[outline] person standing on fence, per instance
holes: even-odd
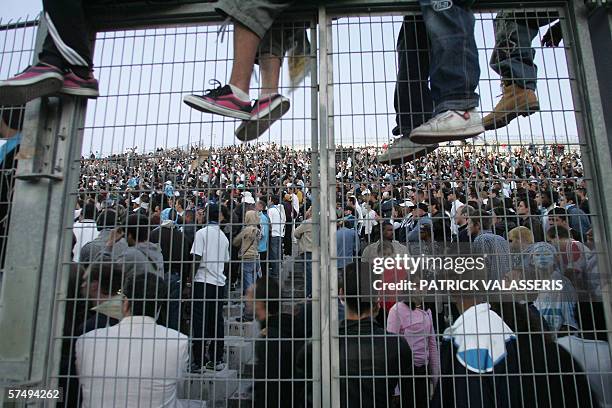
[[[397,113],[397,125],[392,134],[400,137],[378,159],[382,162],[414,159],[436,148],[438,143],[454,140],[463,140],[484,133],[481,116],[476,109],[479,97],[476,90],[480,76],[480,69],[474,33],[475,17],[470,7],[474,0],[419,0],[424,17],[405,17],[398,43],[399,69],[395,95],[395,106]],[[430,80],[430,88],[426,87],[428,76]]]
[[[19,105],[40,97],[58,93],[89,98],[98,98],[98,82],[93,75],[92,53],[90,43],[90,32],[86,19],[82,0],[43,0],[43,18],[47,26],[48,32],[37,64],[27,68],[21,73],[9,79],[0,82],[0,105]]]
[[[290,74],[292,85],[296,85],[304,75],[306,66],[302,57],[310,53],[310,45],[307,37],[304,23],[294,23],[273,27],[273,23],[281,13],[289,8],[296,1],[288,0],[265,0],[253,1],[231,0],[221,0],[215,5],[215,10],[233,22],[234,32],[233,64],[229,82],[226,86],[215,80],[210,81],[216,88],[207,90],[203,95],[188,95],[184,97],[184,102],[191,107],[200,111],[244,120],[235,133],[240,141],[249,141],[258,137],[289,110],[290,104],[289,99],[279,94],[278,88],[282,58],[287,52],[292,51],[293,57],[290,61]],[[251,78],[255,63],[259,63],[261,74],[261,88],[259,97],[252,105],[249,96]]]
[[[484,131],[481,117],[476,108],[479,103],[479,96],[476,92],[480,75],[477,47],[474,36],[475,17],[470,7],[474,0],[419,0],[423,17],[405,17],[397,47],[399,63],[398,80],[394,99],[397,115],[397,125],[392,134],[402,136],[389,146],[386,152],[377,158],[382,162],[390,161],[413,160],[436,148],[438,143],[455,140],[462,140],[476,136]],[[429,77],[430,87],[426,86]]]
[[[558,18],[556,13],[546,12],[517,12],[503,11],[497,14],[494,24],[495,36],[495,46],[490,59],[490,67],[502,77],[502,97],[496,105],[493,111],[484,117],[483,124],[486,130],[498,129],[505,126],[518,116],[528,116],[540,110],[539,102],[536,93],[537,66],[534,61],[535,50],[531,45],[533,40],[539,33],[540,28],[553,22]],[[561,24],[558,22],[550,27],[548,31],[542,38],[542,44],[548,46],[557,46],[562,38]]]

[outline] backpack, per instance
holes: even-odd
[[[415,367],[422,367],[428,365],[429,349],[429,339],[433,332],[432,314],[430,309],[424,310],[417,308],[412,309],[411,307],[403,302],[397,302],[390,313],[388,325],[391,332],[393,327],[398,329],[392,331],[402,335],[411,348],[413,356],[413,363]]]

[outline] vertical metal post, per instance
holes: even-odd
[[[571,1],[569,15],[572,38],[564,41],[574,41],[574,59],[568,58],[570,73],[574,73],[579,81],[581,92],[575,92],[576,110],[581,112],[582,117],[577,120],[579,135],[583,135],[587,145],[587,151],[582,156],[585,171],[592,180],[589,186],[590,195],[597,209],[596,216],[592,217],[594,235],[597,245],[599,271],[602,275],[602,298],[608,331],[612,330],[612,282],[610,271],[612,263],[612,215],[608,209],[612,207],[612,185],[609,181],[612,177],[612,152],[611,143],[612,137],[606,124],[606,118],[612,123],[611,114],[603,109],[600,81],[606,82],[612,71],[608,66],[598,72],[596,61],[600,59],[599,52],[604,61],[609,57],[604,54],[610,47],[610,39],[601,43],[593,43],[590,30],[589,11],[583,1]],[[571,32],[566,28],[565,33]],[[610,345],[612,351],[612,341]]]
[[[30,377],[30,367],[33,336],[38,298],[38,286],[44,242],[48,201],[48,182],[34,184],[19,180],[15,180],[10,223],[6,249],[7,253],[0,299],[0,330],[3,334],[0,338],[0,381],[2,385],[27,382]],[[42,98],[29,103],[26,108],[16,175],[35,171],[36,163],[35,157],[42,155],[39,141],[51,138],[52,128],[47,119],[56,113],[57,105],[46,98]],[[40,23],[37,32],[33,62],[35,64],[46,34],[46,28]],[[35,224],[33,214],[37,214],[40,218]]]
[[[61,271],[69,272],[72,237],[72,230],[64,227],[72,225],[73,198],[69,191],[75,191],[80,171],[80,156],[86,105],[85,99],[62,96],[35,100],[28,103],[20,149],[7,247],[6,271],[4,277],[0,322],[0,375],[3,385],[48,385],[47,375],[56,371],[58,364],[50,364],[50,349],[54,336],[54,316],[56,328],[63,326],[63,306],[56,310],[54,306],[57,285],[60,281],[65,288],[67,280],[61,278]],[[36,53],[40,50],[46,31],[44,24],[38,30]],[[54,360],[59,363],[57,352]]]
[[[314,356],[321,356],[321,312],[320,308],[321,296],[321,280],[323,276],[321,258],[321,211],[320,193],[321,185],[318,176],[320,155],[318,138],[319,134],[318,124],[319,88],[317,49],[317,29],[316,23],[311,31],[311,54],[311,142],[311,186],[313,209],[312,213],[313,227],[312,278],[312,355],[307,357],[312,358],[313,370],[313,376],[312,399],[314,408],[321,407],[321,359]]]
[[[333,122],[333,91],[332,87],[333,69],[330,53],[332,49],[331,26],[325,7],[321,5],[319,12],[319,128],[321,151],[320,183],[321,187],[320,197],[321,213],[321,304],[320,308],[321,318],[321,381],[322,393],[321,398],[323,407],[339,407],[339,378],[338,333],[337,305],[334,301],[337,296],[337,274],[336,259],[332,254],[336,252],[335,237],[335,177],[335,166]]]

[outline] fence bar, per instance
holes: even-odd
[[[604,103],[609,105],[610,86],[609,81],[599,81],[612,75],[612,67],[605,62],[610,60],[610,30],[612,22],[608,13],[601,9],[596,11],[595,18],[591,18],[589,8],[583,2],[573,2],[569,15],[572,25],[576,42],[574,55],[577,60],[577,73],[581,82],[581,91],[573,94],[582,98],[583,131],[589,141],[588,152],[583,153],[583,160],[590,159],[591,163],[585,162],[585,170],[593,172],[591,194],[597,199],[599,204],[596,208],[603,210],[597,217],[593,217],[595,231],[595,239],[601,246],[597,248],[599,265],[612,265],[612,214],[604,209],[612,209],[612,185],[609,181],[612,177],[612,112],[604,110]],[[609,272],[602,277],[602,299],[608,331],[612,326],[612,281]],[[599,13],[607,14],[607,25],[601,21]],[[612,342],[608,341],[608,345],[612,348]],[[579,127],[582,121],[578,121]]]
[[[320,245],[324,240],[321,234],[322,224],[323,203],[320,198],[321,194],[321,187],[320,180],[316,177],[312,177],[311,182],[313,210],[312,218],[313,222],[312,285],[312,327],[313,333],[312,352],[313,376],[312,399],[314,407],[321,407],[322,375],[322,359],[313,357],[321,355],[322,328],[321,297],[321,284],[325,275],[322,271],[321,257],[324,250]],[[318,64],[318,46],[312,46],[311,82],[312,86],[311,97],[311,113],[312,117],[311,126],[311,161],[311,172],[315,175],[319,173],[321,151],[319,145],[318,115],[319,111]],[[310,29],[312,45],[318,44],[317,27]]]

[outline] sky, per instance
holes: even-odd
[[[89,102],[82,154],[97,153],[103,155],[121,152],[134,147],[141,151],[199,144],[206,146],[230,145],[239,143],[233,134],[238,121],[200,113],[182,103],[183,96],[210,88],[208,81],[214,78],[225,84],[231,71],[232,41],[231,31],[222,41],[217,34],[218,26],[202,26],[161,29],[99,33],[94,56],[95,74],[100,82],[100,99]],[[341,18],[332,22],[333,64],[331,91],[333,98],[334,144],[352,145],[375,144],[379,146],[388,143],[395,123],[393,97],[397,69],[395,43],[401,24],[401,16],[368,16],[357,18]],[[484,140],[493,144],[523,143],[575,143],[577,131],[564,48],[542,49],[537,37],[534,41],[538,71],[538,92],[542,112],[526,118],[519,118],[506,128],[484,134]],[[311,112],[313,83],[311,74],[299,87],[291,92],[292,109],[285,116],[260,138],[259,142],[274,142],[301,148],[310,146],[315,112]],[[475,35],[478,48],[481,73],[479,88],[482,112],[490,111],[501,93],[499,76],[487,66],[494,43],[493,14],[477,15]],[[0,79],[12,75],[29,64],[34,36],[34,29],[10,33],[0,33],[0,50],[4,50],[0,63]],[[2,22],[28,14],[36,14],[41,4],[37,1],[25,0],[12,3],[2,11]],[[284,62],[281,84],[282,94],[289,94],[287,64]],[[258,76],[253,75],[251,98],[257,98]]]

